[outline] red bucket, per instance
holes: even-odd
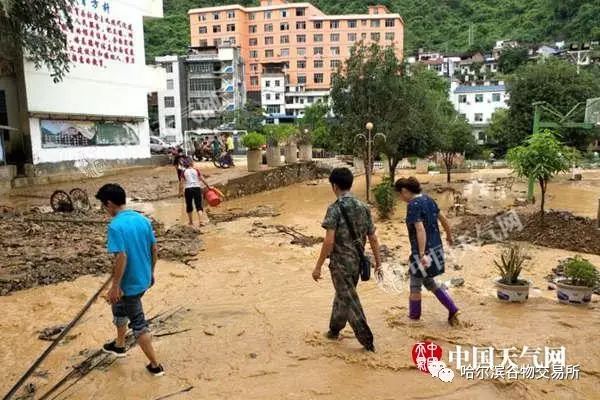
[[[207,202],[211,207],[215,207],[219,206],[222,201],[224,196],[218,189],[214,188],[209,188],[205,191],[204,195],[205,199]]]

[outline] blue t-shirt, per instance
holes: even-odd
[[[112,220],[108,226],[107,247],[109,253],[125,253],[127,258],[124,274],[121,283],[121,288],[126,296],[131,296],[139,294],[147,290],[151,286],[152,272],[152,255],[151,248],[156,240],[150,220],[138,212],[131,210],[122,210]]]
[[[406,222],[408,230],[411,247],[411,253],[413,257],[418,257],[419,253],[415,223],[422,222],[424,226],[426,234],[426,254],[431,253],[431,250],[442,250],[442,242],[438,223],[439,209],[435,201],[425,194],[422,194],[415,197],[408,203],[407,210]]]

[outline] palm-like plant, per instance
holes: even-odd
[[[526,259],[526,253],[522,247],[518,245],[512,245],[501,254],[500,261],[494,259],[494,263],[501,276],[500,282],[507,285],[518,285],[523,284],[523,281],[518,279],[523,269],[523,265]]]

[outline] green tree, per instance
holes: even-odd
[[[509,123],[508,117],[509,113],[508,109],[502,108],[497,110],[492,114],[491,121],[485,131],[486,138],[489,146],[493,147],[495,154],[501,156],[505,154],[507,150],[504,145],[503,142],[508,135]]]
[[[331,149],[333,145],[331,134],[331,128],[328,116],[330,109],[329,105],[323,102],[319,102],[305,108],[303,117],[298,122],[300,133],[300,142],[311,143],[320,148]],[[309,132],[304,134],[305,130]]]
[[[560,60],[549,60],[545,63],[528,65],[522,67],[508,80],[509,110],[506,126],[498,140],[500,147],[509,148],[519,145],[528,136],[532,133],[533,125],[533,103],[539,101],[545,101],[552,105],[563,114],[569,112],[573,106],[590,98],[600,97],[600,81],[592,74],[584,70],[578,73],[576,66]],[[561,129],[558,133],[567,145],[582,148],[586,147],[591,140],[589,131],[578,129]],[[571,117],[577,120],[583,121],[583,106],[581,113]],[[543,118],[557,118],[547,115]]]
[[[510,149],[507,154],[507,159],[510,165],[520,177],[524,177],[538,181],[541,191],[541,202],[540,206],[542,223],[544,219],[545,205],[545,199],[549,180],[557,174],[563,172],[567,172],[577,156],[576,150],[563,145],[559,140],[554,132],[547,130],[534,134],[525,141],[526,144]]]
[[[21,61],[24,54],[33,63],[36,69],[46,66],[50,70],[52,78],[56,82],[60,81],[69,71],[69,58],[67,52],[67,40],[66,35],[61,28],[61,23],[68,28],[72,28],[72,20],[68,11],[74,0],[5,0],[0,2],[0,70],[5,69],[21,74],[22,65]]]
[[[264,118],[262,108],[254,102],[250,101],[241,109],[226,113],[223,118],[223,122],[233,124],[236,130],[245,130],[249,132],[253,131],[260,132],[262,131]]]
[[[447,182],[451,183],[451,172],[455,165],[456,155],[465,153],[470,151],[476,146],[474,137],[471,128],[466,120],[460,117],[454,112],[450,119],[446,118],[444,122],[445,127],[442,127],[439,150],[447,172]]]
[[[510,74],[517,70],[520,66],[527,63],[529,58],[529,52],[527,47],[516,47],[512,48],[509,48],[502,51],[498,60],[498,68],[501,73],[506,74]]]

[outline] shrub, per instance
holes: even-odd
[[[265,136],[259,133],[255,132],[250,132],[243,137],[242,142],[245,147],[249,150],[258,150],[262,148],[265,144],[266,140]]]
[[[599,278],[599,274],[594,265],[587,260],[579,256],[575,256],[575,257],[567,259],[564,264],[564,274],[567,279],[567,283],[576,286],[594,287],[598,284]]]
[[[519,279],[520,274],[523,268],[523,264],[527,256],[523,248],[518,245],[513,245],[509,247],[501,254],[500,261],[494,259],[494,263],[501,276],[500,282],[507,285],[521,285],[525,283],[524,281]]]
[[[289,138],[293,136],[297,133],[297,128],[295,125],[285,124],[280,124],[276,125],[267,125],[263,127],[263,131],[266,137],[267,143],[271,146],[277,146],[281,143],[286,141]]]
[[[377,211],[380,218],[385,219],[389,219],[395,208],[396,204],[396,199],[394,191],[392,184],[391,178],[385,177],[380,184],[376,185],[373,189]]]

